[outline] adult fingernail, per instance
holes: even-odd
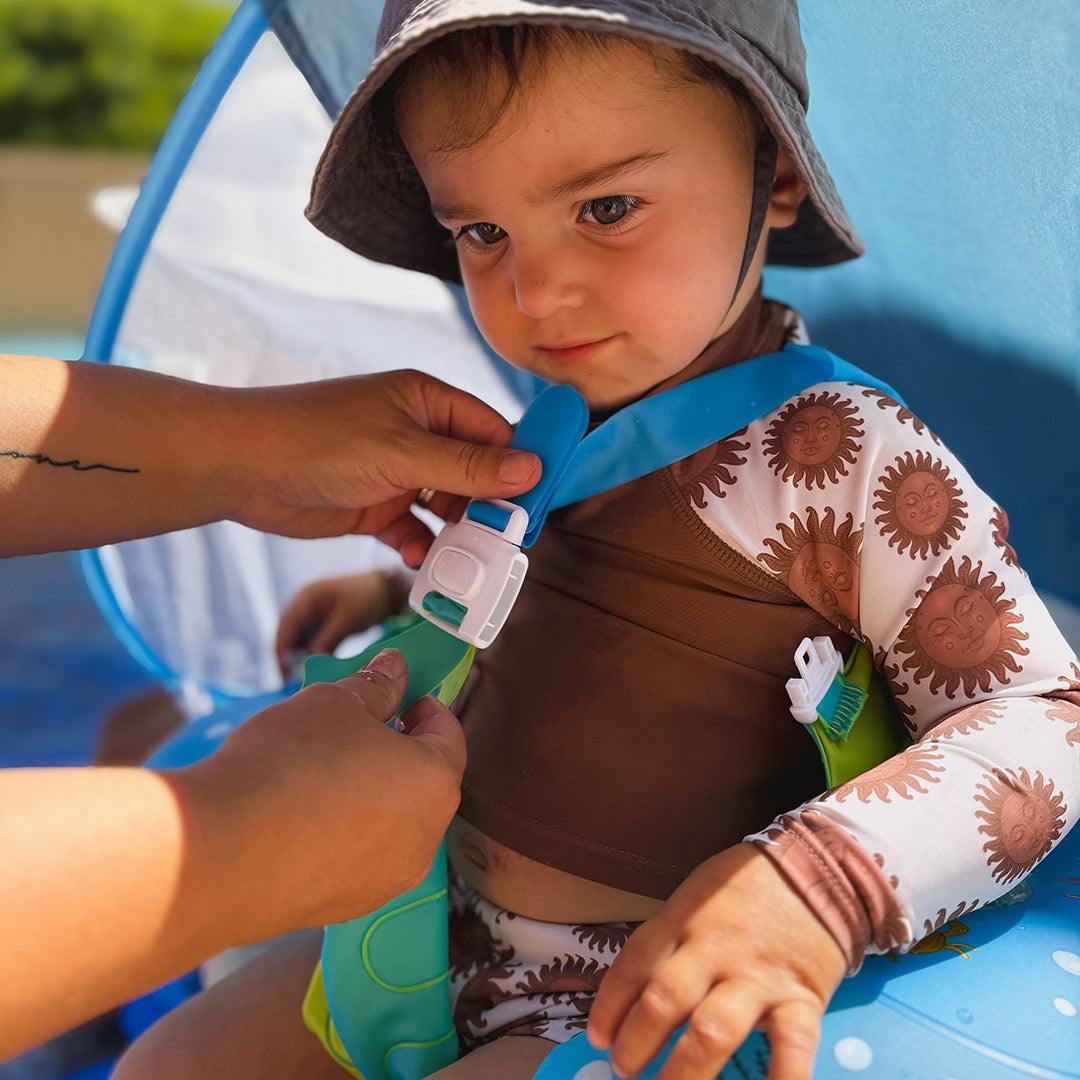
[[[499,478],[501,482],[511,484],[522,484],[535,476],[539,476],[539,460],[534,454],[518,451],[508,451],[501,459],[499,470]]]
[[[384,649],[365,665],[364,670],[380,673],[391,679],[396,679],[405,675],[407,670],[405,659],[402,653],[396,649]]]

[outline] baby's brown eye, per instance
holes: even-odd
[[[492,245],[499,242],[506,234],[502,228],[492,223],[486,222],[478,222],[461,230],[459,235],[467,234],[479,242],[486,245]]]
[[[584,205],[582,209],[583,216],[588,215],[597,223],[604,225],[614,224],[622,219],[633,206],[633,200],[626,196],[617,195],[591,200]]]

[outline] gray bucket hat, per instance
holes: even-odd
[[[422,181],[403,153],[391,154],[375,129],[371,100],[402,62],[437,38],[454,31],[486,25],[545,24],[631,37],[693,53],[717,65],[746,89],[770,130],[809,191],[793,226],[770,233],[767,261],[790,266],[827,266],[859,256],[863,250],[805,122],[809,94],[796,0],[441,0],[386,0],[372,67],[340,114],[316,171],[307,216],[325,234],[367,258],[460,282],[457,258],[449,232],[434,220]]]

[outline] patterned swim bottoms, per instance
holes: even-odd
[[[452,874],[449,885],[449,969],[451,1002],[462,1048],[467,1050],[507,1035],[536,1035],[561,1043],[585,1029],[589,1012],[601,980],[637,923],[569,925],[529,919],[493,905]]]

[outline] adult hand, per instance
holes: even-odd
[[[384,725],[401,701],[407,675],[401,654],[386,651],[361,672],[335,684],[318,684],[248,720],[208,759],[184,769],[74,768],[0,770],[0,911],[0,948],[6,977],[0,981],[0,1061],[184,973],[227,947],[260,941],[294,929],[347,919],[369,911],[422,879],[455,808],[466,753],[459,724],[439,702],[426,698],[405,713],[406,735]]]
[[[426,487],[440,493],[431,506],[443,517],[459,516],[469,496],[506,498],[529,489],[540,478],[540,461],[533,455],[505,449],[513,430],[501,416],[472,396],[413,370],[252,391],[252,405],[267,411],[260,423],[270,437],[260,458],[268,470],[230,517],[261,530],[299,536],[369,533],[398,549],[409,566],[418,566],[432,539],[430,530],[412,511],[419,490]]]
[[[680,885],[658,913],[631,936],[602,983],[589,1019],[588,1038],[597,1048],[610,1048],[612,1065],[619,1076],[632,1077],[643,1069],[677,1028],[688,1023],[656,1080],[712,1080],[751,1031],[759,1026],[768,1033],[772,1054],[768,1080],[810,1080],[822,1014],[845,973],[845,959],[831,935],[785,882],[770,860],[750,845],[740,844],[703,863]]]
[[[406,682],[406,662],[397,650],[384,650],[361,671],[338,682],[313,685],[239,726],[209,759],[172,775],[175,784],[192,810],[188,832],[209,839],[205,853],[211,863],[241,858],[247,869],[234,869],[229,905],[235,908],[234,928],[254,942],[300,926],[336,922],[365,913],[422,881],[457,806],[466,750],[459,722],[434,698],[425,698],[404,713],[405,735],[385,726],[401,701]],[[211,871],[199,869],[192,881],[203,882]],[[242,854],[234,841],[243,836]]]

